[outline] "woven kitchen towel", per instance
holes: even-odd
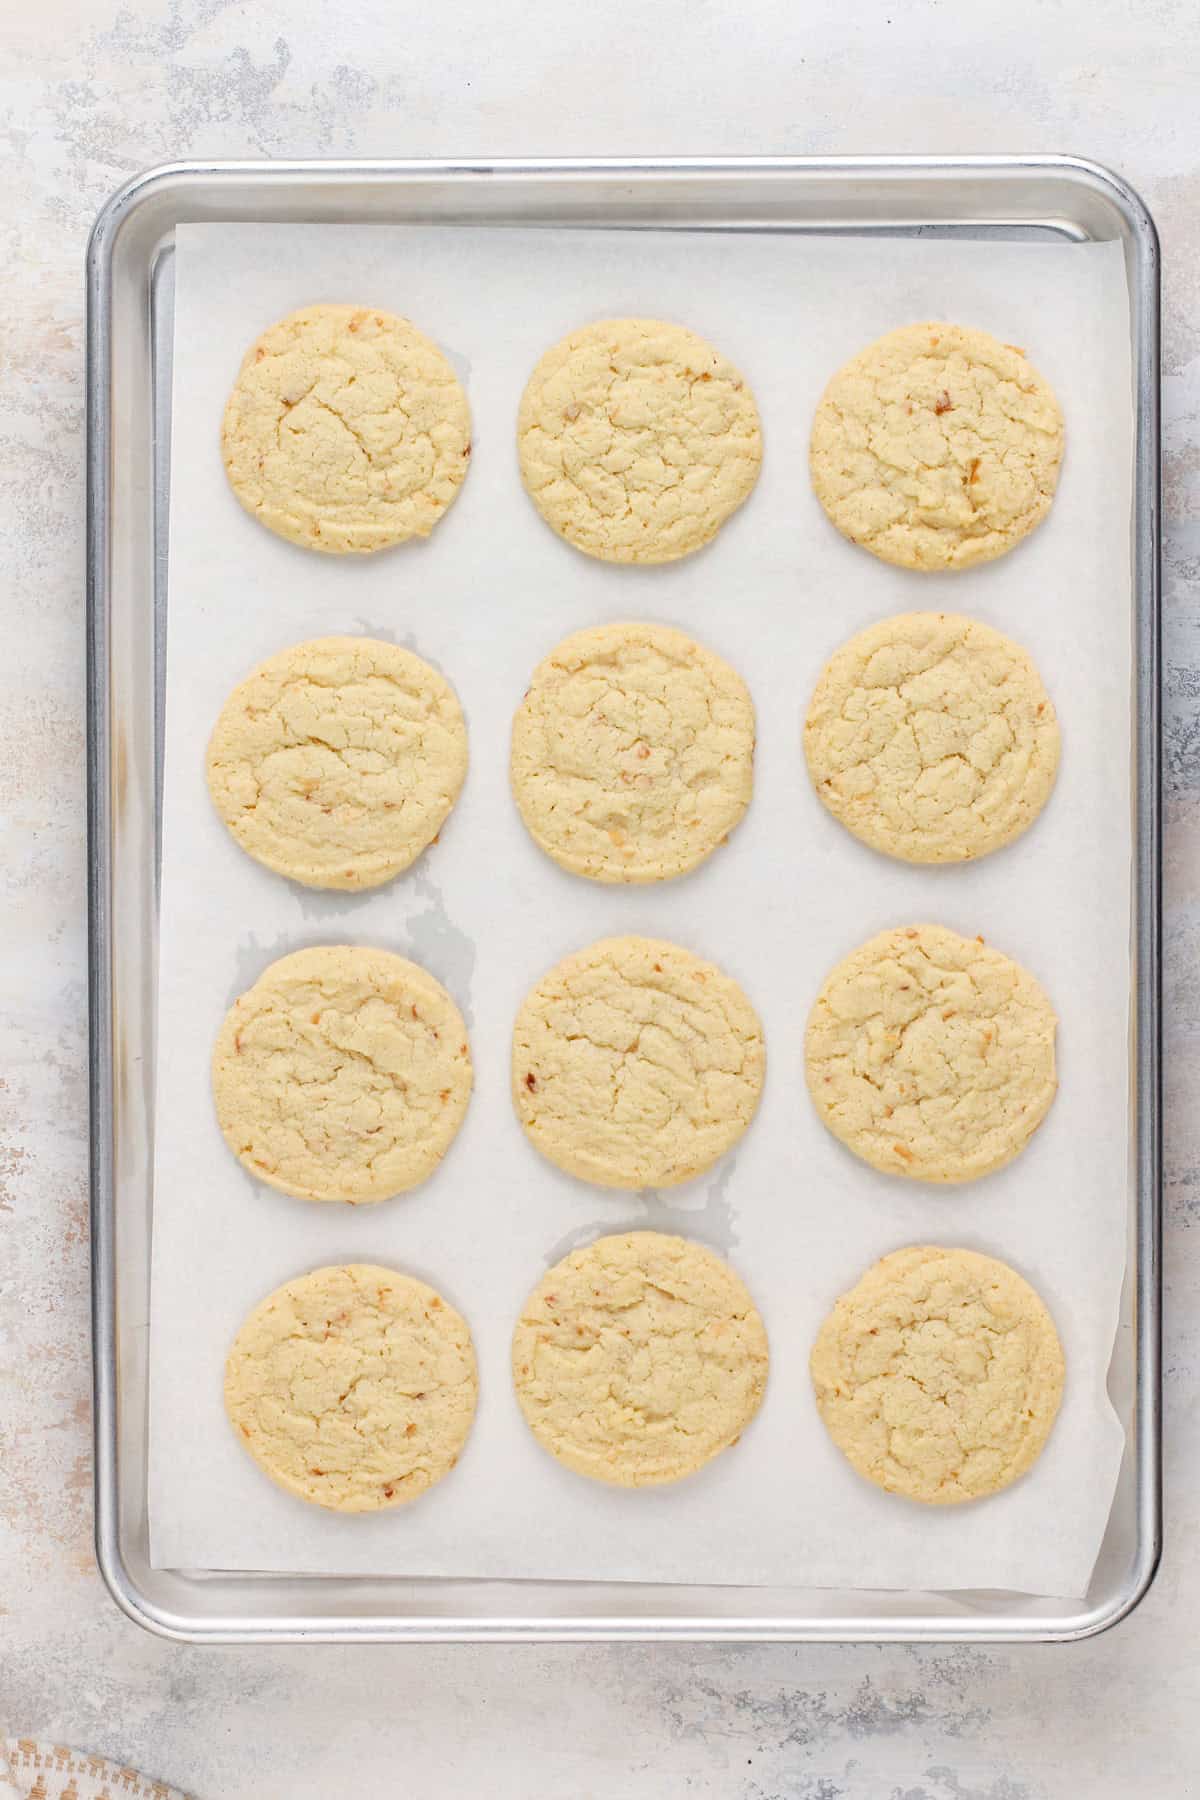
[[[58,1746],[23,1738],[0,1739],[0,1800],[190,1800],[177,1790],[101,1758]]]

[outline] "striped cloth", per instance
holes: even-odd
[[[103,1759],[59,1746],[24,1738],[0,1738],[0,1800],[189,1800],[180,1791]]]

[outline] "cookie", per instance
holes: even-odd
[[[582,552],[609,562],[655,564],[686,556],[708,543],[753,490],[761,462],[762,446],[758,409],[741,373],[710,344],[685,327],[651,318],[602,320],[571,332],[542,357],[529,379],[518,410],[518,448],[522,479],[540,514],[555,531]]]
[[[242,1325],[226,1360],[224,1395],[228,1417],[245,1449],[272,1480],[298,1498],[338,1512],[363,1513],[404,1505],[418,1498],[453,1469],[472,1426],[478,1392],[475,1355],[467,1322],[430,1287],[399,1270],[369,1264],[323,1267],[286,1283],[262,1300]]]
[[[404,318],[359,305],[315,304],[292,313],[265,332],[248,350],[225,410],[222,431],[222,457],[233,490],[246,510],[276,534],[303,547],[336,554],[373,552],[429,533],[455,498],[466,474],[470,449],[470,418],[466,397],[447,359],[432,341]]]
[[[206,772],[213,805],[240,846],[263,865],[309,887],[354,890],[376,887],[407,868],[436,837],[459,795],[468,766],[466,727],[457,697],[445,678],[411,651],[370,637],[329,637],[298,644],[267,659],[233,690],[219,717],[208,746]]]
[[[734,1444],[761,1406],[768,1374],[768,1343],[763,1323],[743,1283],[712,1250],[681,1238],[643,1231],[605,1237],[571,1254],[546,1273],[527,1300],[513,1335],[512,1360],[515,1389],[523,1414],[542,1447],[575,1473],[619,1486],[636,1487],[679,1481]]]
[[[764,1081],[765,1051],[761,1022],[739,985],[715,966],[669,942],[627,935],[601,940],[557,963],[528,993],[517,1016],[513,1038],[512,1085],[516,1114],[534,1147],[565,1172],[601,1186],[630,1190],[677,1185],[707,1170],[741,1137],[756,1111]]]
[[[627,623],[588,628],[567,638],[539,665],[513,723],[511,777],[514,796],[528,830],[541,849],[569,872],[602,882],[643,883],[666,880],[692,870],[723,842],[745,812],[753,788],[754,706],[743,680],[725,661],[683,633],[657,624]]]
[[[969,1181],[1003,1167],[1021,1150],[1045,1116],[1055,1095],[1055,1014],[1041,984],[1016,963],[977,938],[967,939],[944,927],[926,924],[887,930],[869,940],[833,969],[819,993],[806,1030],[806,1071],[810,1094],[825,1125],[855,1154],[881,1171],[928,1182],[951,1183]]]
[[[271,964],[230,1009],[218,1035],[211,1066],[218,1123],[231,1150],[255,1178],[292,1196],[315,1201],[375,1202],[415,1187],[433,1173],[460,1127],[472,1088],[472,1067],[463,1017],[445,989],[422,968],[390,952],[369,947],[319,946],[295,952]]]
[[[815,789],[828,810],[858,838],[883,853],[914,863],[944,863],[978,858],[1012,841],[1032,824],[1050,795],[1058,769],[1060,737],[1056,715],[1033,661],[1021,647],[990,627],[958,614],[928,612],[890,617],[851,638],[830,660],[817,683],[804,728],[805,753]]]
[[[887,1491],[929,1504],[954,1504],[996,1493],[1029,1471],[1044,1447],[1059,1409],[1064,1380],[1064,1357],[1053,1321],[1034,1289],[1005,1263],[971,1250],[923,1246],[902,1249],[879,1260],[836,1304],[817,1336],[810,1364],[818,1410],[834,1442],[860,1474]]]
[[[908,569],[963,569],[1007,553],[1045,517],[1053,499],[1063,452],[1064,421],[1053,391],[1017,348],[1000,342],[984,331],[951,324],[923,323],[894,330],[867,347],[832,377],[818,406],[810,443],[811,476],[817,497],[839,532],[883,560]]]

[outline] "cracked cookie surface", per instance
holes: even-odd
[[[240,1441],[266,1475],[298,1498],[339,1512],[360,1513],[404,1505],[422,1495],[453,1468],[471,1428],[477,1397],[476,1361],[469,1329],[462,1317],[429,1286],[397,1270],[372,1264],[323,1267],[284,1284],[264,1299],[245,1320],[227,1357],[224,1390],[226,1411]]]
[[[753,489],[761,465],[762,442],[758,408],[740,372],[710,344],[686,327],[654,319],[627,318],[598,321],[570,333],[540,358],[523,393],[518,415],[518,450],[523,483],[550,527],[584,553],[604,560],[628,563],[662,563],[690,554],[710,541]]]
[[[528,993],[518,1013],[513,1035],[512,1092],[518,1118],[534,1146],[565,1172],[598,1185],[630,1190],[676,1185],[706,1170],[741,1137],[757,1109],[764,1077],[765,1049],[760,1021],[741,987],[718,968],[670,942],[629,936],[601,940],[555,965]]]
[[[1060,739],[1056,713],[1032,660],[1019,645],[987,626],[962,615],[930,612],[897,615],[858,633],[831,658],[817,683],[804,727],[805,754],[816,791],[828,810],[859,839],[890,856],[918,863],[943,863],[980,857],[1014,840],[1036,819],[1052,789],[1058,768]]]
[[[744,681],[728,663],[679,630],[643,623],[621,623],[579,631],[561,642],[537,668],[513,724],[510,775],[515,799],[529,832],[542,849],[569,872],[603,882],[645,883],[670,879],[695,867],[723,842],[747,809],[753,784],[754,707]]]
[[[467,767],[467,733],[457,696],[442,676],[413,652],[378,639],[331,637],[298,644],[267,659],[230,694],[207,746],[206,774],[214,806],[239,845],[267,868],[311,887],[354,890],[378,886],[408,867],[437,835],[461,791]]]
[[[607,1236],[569,1255],[544,1276],[525,1303],[512,1340],[513,1377],[520,1407],[540,1444],[569,1469],[600,1481],[632,1488],[674,1481],[691,1474],[735,1442],[762,1404],[768,1373],[768,1343],[763,1323],[743,1283],[723,1261],[704,1245],[652,1231]]]
[[[273,963],[229,1011],[218,1035],[211,1064],[215,1107],[225,1141],[253,1177],[290,1195],[316,1201],[376,1202],[414,1187],[433,1173],[462,1123],[471,1091],[472,1067],[463,1017],[445,989],[421,967],[389,952],[369,947],[321,946],[295,952]]]
[[[859,1473],[887,1491],[929,1504],[953,1504],[994,1494],[1028,1471],[1042,1452],[1058,1411],[1064,1383],[1064,1355],[1050,1314],[1032,1287],[1005,1263],[971,1250],[922,1246],[903,1249],[881,1259],[836,1304],[815,1341],[810,1366],[818,1408],[831,1437]]]
[[[967,1181],[999,1169],[1019,1153],[1045,1116],[1055,1095],[1055,1013],[1040,983],[1017,963],[977,939],[968,939],[942,926],[925,924],[891,929],[873,937],[835,967],[825,981],[810,1015],[806,1038],[806,1073],[810,1094],[825,1125],[855,1154],[881,1171],[939,1184]]]
[[[295,544],[330,553],[373,552],[429,533],[455,498],[467,471],[470,448],[470,419],[466,396],[447,359],[433,342],[407,320],[375,309],[345,303],[303,307],[272,326],[248,350],[224,413],[221,451],[229,480],[241,504],[266,527]]]
[[[816,496],[839,532],[885,561],[910,569],[961,569],[992,559],[1010,550],[1047,515],[1054,495],[1063,451],[1064,421],[1053,391],[1020,351],[975,328],[924,322],[892,331],[866,348],[832,377],[818,406],[811,435],[810,466]]]

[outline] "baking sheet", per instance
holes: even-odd
[[[1111,1502],[1122,1438],[1104,1391],[1124,1264],[1128,1190],[1130,875],[1130,353],[1121,247],[743,236],[259,225],[181,227],[178,235],[151,1348],[150,1528],[156,1567],[1084,1593]],[[225,1007],[275,957],[309,942],[378,942],[424,962],[456,996],[469,1022],[477,1083],[466,1124],[436,1178],[414,1194],[371,1208],[314,1207],[256,1186],[228,1155],[211,1116],[207,1056]],[[558,638],[585,624],[641,615],[689,628],[742,669],[759,709],[755,802],[728,846],[684,882],[619,891],[573,880],[538,855],[507,797],[507,727],[532,667]],[[438,845],[398,882],[368,897],[318,896],[270,876],[238,851],[209,808],[202,749],[227,690],[263,655],[308,636],[345,631],[397,638],[442,667],[460,693],[471,729],[472,773]],[[548,1261],[603,1231],[646,1225],[699,1237],[730,1256],[756,1297],[772,1340],[772,1376],[764,1410],[736,1449],[678,1487],[627,1495],[579,1480],[540,1452],[522,1422],[508,1380],[508,1334],[521,1299]],[[849,1157],[817,1124],[802,1084],[804,1016],[829,964],[883,925],[922,917],[985,936],[1040,975],[1059,1011],[1060,1093],[1046,1123],[1015,1165],[964,1190],[890,1181]],[[594,1191],[543,1164],[513,1121],[507,1089],[510,1022],[526,986],[566,951],[615,930],[666,935],[724,964],[763,1014],[770,1062],[762,1110],[744,1140],[707,1178],[657,1196]],[[928,1511],[879,1494],[852,1475],[816,1418],[805,1368],[811,1338],[834,1298],[884,1251],[928,1238],[993,1251],[1026,1273],[1050,1304],[1068,1352],[1068,1392],[1049,1448],[1028,1480],[980,1506]],[[975,866],[921,871],[877,858],[831,821],[810,791],[799,745],[802,712],[824,657],[851,632],[886,613],[930,605],[965,610],[1016,636],[1034,653],[1063,720],[1063,771],[1045,816],[1019,844]],[[1051,519],[1011,558],[959,577],[908,576],[844,545],[822,517],[807,483],[807,426],[827,375],[891,325],[926,316],[960,318],[1024,345],[1058,390],[1068,421],[1068,459]],[[218,450],[219,415],[245,345],[271,320],[304,301],[351,298],[406,312],[440,339],[469,388],[476,446],[464,492],[429,542],[360,561],[320,559],[281,543],[244,515],[226,487]],[[222,1356],[243,1315],[268,1289],[307,1267],[348,1259],[392,1262],[434,1282],[471,1321],[482,1368],[479,1418],[457,1472],[423,1501],[393,1514],[346,1519],[305,1507],[269,1485],[234,1443],[220,1406]],[[511,435],[521,386],[539,353],[576,322],[624,311],[678,317],[712,338],[744,368],[763,411],[767,455],[757,492],[710,550],[667,569],[621,569],[587,561],[553,538],[521,493]]]

